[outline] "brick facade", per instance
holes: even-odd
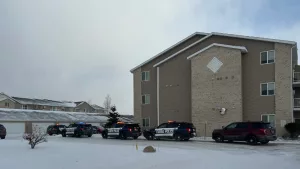
[[[207,136],[211,136],[212,130],[235,121],[242,121],[243,114],[242,93],[242,56],[240,50],[221,47],[213,47],[191,59],[191,66],[192,76],[191,74],[192,84],[191,88],[192,92],[192,121],[197,129],[197,134],[203,136],[205,132]],[[211,70],[207,68],[207,64],[215,57],[220,60],[223,64],[220,68],[219,71],[214,74]],[[227,110],[225,114],[221,116],[220,111],[221,108],[226,108]],[[205,123],[207,124],[205,128]]]
[[[275,43],[275,105],[276,129],[278,136],[282,136],[285,133],[284,124],[292,121],[293,106],[293,102],[292,75],[292,68],[291,45],[281,44]]]

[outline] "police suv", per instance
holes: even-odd
[[[78,123],[75,123],[71,124],[67,127],[62,130],[62,137],[71,136],[82,137],[80,136],[87,135],[89,137],[91,137],[93,133],[92,125],[91,124],[87,124],[82,122]]]
[[[184,122],[168,121],[167,123],[163,123],[160,125],[158,127],[143,131],[143,136],[148,140],[152,140],[157,139],[155,140],[166,139],[174,139],[179,141],[183,140],[187,141],[191,138],[195,137],[196,135],[196,129],[192,123]]]
[[[141,129],[139,125],[140,124],[134,123],[130,123],[118,122],[109,127],[105,128],[102,132],[102,136],[105,140],[106,139],[109,137],[124,139],[126,139],[130,137],[134,138],[132,139],[137,139],[142,133],[141,134]]]

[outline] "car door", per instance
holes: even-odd
[[[74,132],[77,127],[77,125],[75,124],[71,124],[67,127],[69,128],[66,128],[66,134],[74,134]]]
[[[167,127],[165,130],[165,136],[168,137],[173,137],[175,130],[177,130],[179,125],[178,123],[169,123],[168,122]]]
[[[224,136],[224,140],[234,140],[235,136],[235,129],[237,125],[237,123],[232,123],[230,124],[223,129]]]
[[[166,135],[165,131],[167,128],[167,123],[164,123],[160,125],[155,129],[155,137],[166,137]]]
[[[249,130],[249,123],[243,122],[237,123],[237,127],[236,125],[234,132],[233,130],[234,134],[234,140],[240,141],[244,141],[247,134],[248,134]]]

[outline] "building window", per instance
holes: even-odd
[[[57,107],[52,107],[51,111],[52,110],[53,111],[57,111]]]
[[[269,50],[271,51],[265,51],[260,53],[260,56],[261,64],[270,64],[275,62],[275,51],[273,50]]]
[[[267,83],[261,83],[261,96],[270,96],[275,95],[275,82],[271,82]]]
[[[5,107],[9,107],[9,103],[6,102],[5,105]]]
[[[146,118],[142,119],[142,126],[145,127],[150,127],[150,118]]]
[[[150,95],[148,94],[144,94],[146,95],[142,95],[142,104],[150,104]]]
[[[28,109],[28,106],[26,105],[22,105],[22,109]]]
[[[142,81],[149,81],[150,79],[150,72],[149,71],[145,71],[143,72],[142,73]]]
[[[86,112],[86,109],[83,109],[83,112]]]
[[[274,127],[275,127],[275,114],[262,114],[261,117],[261,121],[265,122],[270,123],[271,126]]]

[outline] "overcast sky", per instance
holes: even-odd
[[[133,78],[129,70],[144,61],[193,33],[197,31],[202,32],[220,32],[277,38],[300,42],[300,3],[296,0],[254,0],[250,1],[236,0],[128,0],[53,0],[49,1],[35,0],[0,0],[0,91],[12,96],[29,97],[76,101],[85,100],[102,106],[106,94],[110,94],[113,102],[117,107],[118,111],[123,114],[133,114]]]

